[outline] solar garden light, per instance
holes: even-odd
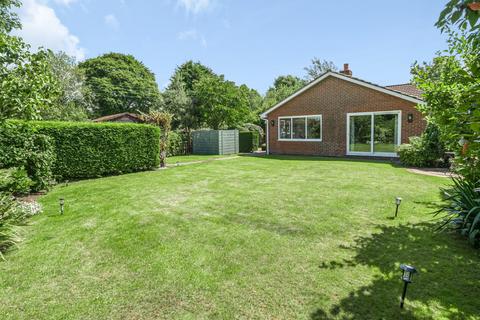
[[[413,274],[417,272],[416,268],[412,266],[404,264],[400,264],[400,268],[403,271],[401,279],[403,280],[404,284],[403,291],[400,304],[400,308],[403,308],[408,284],[412,282]]]
[[[60,208],[60,212],[63,216],[64,210],[64,202],[65,204],[64,198],[60,198],[59,201]]]
[[[396,218],[398,214],[398,210],[401,203],[402,199],[401,197],[396,197],[395,201],[396,205],[395,218]]]

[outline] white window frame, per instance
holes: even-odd
[[[318,115],[312,115],[290,116],[282,116],[278,117],[277,121],[278,125],[277,136],[278,141],[284,141],[305,142],[321,142],[323,137],[323,118],[321,114],[316,114]],[[290,135],[291,137],[293,134],[293,119],[295,118],[305,118],[305,132],[306,138],[304,139],[280,138],[280,120],[290,119],[290,126],[291,130]],[[319,117],[320,119],[320,138],[318,139],[308,139],[308,135],[307,126],[308,121],[306,120],[310,117]]]
[[[346,154],[349,155],[367,156],[388,157],[398,157],[398,154],[395,152],[374,152],[374,116],[377,115],[396,114],[398,115],[397,120],[398,121],[397,126],[398,130],[397,137],[397,146],[401,145],[401,138],[402,126],[401,128],[402,120],[402,114],[401,110],[396,110],[392,111],[367,112],[347,113],[346,148]],[[371,152],[357,152],[349,150],[350,144],[350,116],[361,116],[363,115],[371,115],[371,135],[370,148]]]

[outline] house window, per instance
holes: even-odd
[[[401,111],[386,111],[384,112],[373,112],[351,113],[347,114],[347,154],[353,155],[388,156],[396,156],[396,148],[401,142]]]
[[[280,119],[279,122],[279,131],[280,131],[279,135],[280,139],[291,139],[291,119]]]
[[[322,115],[310,115],[308,116],[300,116],[284,117],[280,117],[278,121],[279,123],[279,140],[296,141],[321,141],[322,137]]]

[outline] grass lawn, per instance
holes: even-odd
[[[7,260],[0,263],[0,319],[193,319],[206,318],[309,319],[480,319],[480,255],[463,240],[450,235],[432,233],[430,213],[439,197],[438,187],[449,182],[444,178],[416,175],[386,163],[291,157],[241,157],[226,161],[219,161],[78,182],[57,187],[41,199],[45,212],[34,218],[19,248],[7,254]],[[401,311],[398,305],[402,287],[399,263],[411,263],[419,268],[420,273],[409,287],[405,309]],[[395,195],[403,198],[398,219],[392,220]],[[66,197],[66,213],[62,217],[58,213],[58,197]]]
[[[195,162],[199,161],[212,160],[220,158],[224,158],[236,156],[237,155],[186,155],[182,156],[176,156],[168,157],[167,160],[167,164],[176,164],[177,162],[181,163],[190,162]]]

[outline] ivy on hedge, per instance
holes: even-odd
[[[61,180],[72,179],[91,178],[151,169],[159,165],[159,142],[160,130],[154,126],[139,124],[113,123],[62,122],[61,122],[49,121],[30,122],[36,131],[52,138],[55,146],[56,160],[53,166],[53,174]]]

